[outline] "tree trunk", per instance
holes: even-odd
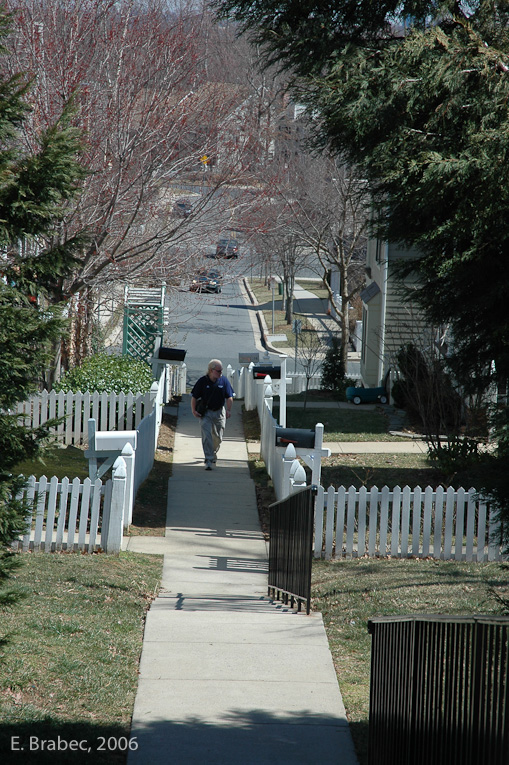
[[[285,287],[286,295],[285,316],[285,320],[288,325],[292,324],[293,318],[293,298],[295,279],[293,275],[286,277],[284,287]]]
[[[343,259],[340,269],[340,290],[342,311],[341,312],[341,359],[344,365],[345,375],[347,372],[348,352],[350,341],[349,312],[348,288],[348,267]]]

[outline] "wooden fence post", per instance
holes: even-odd
[[[93,481],[95,481],[97,477],[97,460],[95,440],[96,428],[96,420],[93,418],[89,418],[88,423],[88,450],[93,455],[88,457],[89,463],[89,478]]]
[[[106,553],[113,554],[119,554],[121,547],[123,527],[123,513],[125,500],[126,486],[126,478],[127,474],[125,461],[123,457],[118,457],[113,466],[112,492],[109,513],[108,525],[106,543],[102,545]]]
[[[135,452],[130,443],[126,443],[122,450],[121,455],[123,458],[126,465],[126,482],[125,503],[123,515],[123,527],[126,531],[132,522],[132,518],[134,501],[134,482],[135,460],[136,459]]]

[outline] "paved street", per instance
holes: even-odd
[[[179,306],[178,317],[171,317],[172,325],[178,322],[177,327],[172,326],[170,339],[174,347],[187,349],[186,363],[188,370],[188,382],[191,386],[199,377],[205,373],[208,361],[214,357],[220,358],[225,367],[230,363],[235,369],[239,368],[238,356],[240,352],[263,352],[255,311],[243,290],[241,281],[233,281],[233,274],[231,279],[226,279],[221,294],[202,294],[187,292],[182,292],[178,294]],[[226,268],[220,268],[227,275]],[[214,268],[215,261],[210,261]]]

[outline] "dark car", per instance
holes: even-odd
[[[177,200],[174,204],[173,208],[175,213],[179,216],[183,217],[187,217],[191,214],[192,210],[192,205],[190,200]]]
[[[233,239],[222,238],[217,242],[216,249],[216,258],[223,257],[229,259],[238,258],[238,245],[237,241]]]
[[[189,289],[194,292],[198,292],[221,293],[221,282],[222,278],[220,273],[216,271],[200,271],[191,283]]]

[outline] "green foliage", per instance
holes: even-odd
[[[291,0],[212,0],[212,5],[223,18],[237,20],[243,30],[249,30],[254,36],[255,40],[266,49],[268,62],[276,65],[288,72],[294,72],[300,76],[320,75],[336,61],[343,49],[351,43],[360,44],[371,42],[380,47],[384,40],[390,39],[389,24],[399,11],[400,18],[412,17],[417,24],[421,18],[430,21],[441,11],[444,4],[422,0],[404,0],[400,3],[393,0],[360,0],[356,2],[334,2]],[[379,35],[382,29],[385,36]]]
[[[39,311],[36,306],[30,304],[24,295],[17,288],[0,282],[0,409],[7,409],[18,401],[23,400],[41,379],[43,370],[51,354],[51,344],[60,338],[66,326],[59,309],[55,308]]]
[[[145,392],[149,390],[154,380],[150,367],[147,363],[128,356],[115,356],[104,354],[98,354],[85,360],[81,366],[75,367],[67,372],[55,386],[56,391],[91,392],[95,391],[102,392]]]
[[[509,456],[505,454],[485,454],[482,459],[472,472],[472,484],[476,486],[480,495],[489,498],[490,508],[499,522],[497,541],[504,546],[506,554],[509,553],[509,515],[508,508],[509,486]]]
[[[454,341],[455,371],[465,385],[485,387],[493,359],[499,374],[509,373],[509,322],[503,297],[507,290],[507,276],[500,272],[500,263],[505,261],[509,247],[509,220],[506,215],[509,174],[507,156],[509,120],[506,106],[509,94],[505,63],[509,46],[500,31],[489,27],[481,14],[473,14],[466,25],[460,18],[421,30],[413,29],[396,42],[373,49],[367,44],[359,45],[340,56],[327,77],[312,84],[309,99],[320,112],[327,142],[363,168],[372,190],[377,211],[377,232],[380,237],[414,248],[422,256],[399,263],[400,276],[417,275],[420,287],[410,295],[434,325],[448,324]]]
[[[332,335],[331,344],[326,353],[322,366],[322,387],[327,390],[340,391],[344,389],[345,385],[345,369],[341,349],[341,342],[338,336]]]
[[[54,346],[61,338],[66,326],[54,295],[59,296],[63,278],[71,272],[80,235],[68,247],[60,245],[59,228],[63,214],[84,174],[79,159],[79,136],[71,124],[71,112],[66,108],[60,120],[39,133],[37,141],[27,142],[24,122],[29,116],[29,79],[19,73],[9,78],[0,73],[0,248],[2,252],[2,270],[0,282],[0,605],[11,604],[12,595],[5,585],[15,561],[9,550],[9,543],[24,530],[26,511],[24,504],[17,498],[25,480],[9,472],[22,459],[36,456],[48,433],[48,426],[30,430],[19,424],[7,411],[37,388]],[[0,56],[6,51],[3,42],[9,34],[10,16],[3,5],[0,9]],[[48,296],[54,307],[46,308]]]
[[[489,421],[492,438],[496,441],[497,447],[497,455],[501,457],[509,457],[509,405],[500,403],[491,407],[489,414]]]
[[[418,276],[421,287],[412,294],[434,325],[448,324],[454,341],[455,371],[465,387],[475,380],[479,390],[484,389],[493,360],[499,377],[509,377],[509,316],[505,305],[509,276],[499,265],[507,260],[509,249],[509,163],[508,158],[509,116],[508,112],[509,8],[506,0],[461,2],[426,0],[334,2],[291,0],[217,0],[213,3],[221,15],[233,17],[265,47],[266,59],[295,78],[296,98],[310,108],[318,142],[359,168],[369,183],[376,209],[376,230],[380,237],[415,249],[422,254],[402,267]]]
[[[443,443],[439,441],[428,446],[428,458],[432,464],[444,474],[449,479],[458,472],[479,464],[479,448],[480,444],[478,440],[462,436],[451,436]]]

